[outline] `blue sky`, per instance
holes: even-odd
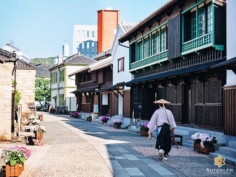
[[[14,45],[31,58],[56,56],[60,53],[62,53],[62,46],[66,39],[70,47],[70,56],[72,53],[73,31],[74,25],[97,25],[97,11],[109,7],[120,10],[120,14],[121,22],[137,22],[141,21],[152,13],[165,3],[168,1],[166,0],[0,0],[0,49],[11,40],[14,42]]]

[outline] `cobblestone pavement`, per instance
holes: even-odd
[[[80,119],[70,118],[69,116],[61,115],[57,116],[44,113],[44,120],[40,123],[46,127],[46,132],[43,142],[44,146],[27,146],[32,152],[32,156],[25,162],[25,169],[21,177],[81,177],[109,177],[113,176],[117,177],[136,176],[142,177],[173,176],[185,177],[198,176],[236,176],[236,168],[228,165],[225,165],[220,168],[214,165],[214,160],[209,158],[207,155],[196,152],[189,148],[181,146],[177,149],[173,146],[167,161],[160,161],[156,158],[158,154],[155,148],[155,139],[150,140],[146,137],[141,136],[125,129],[116,129],[92,122],[87,122]],[[0,150],[5,147],[15,145],[16,143],[9,143],[0,142]],[[232,172],[226,174],[227,170]]]

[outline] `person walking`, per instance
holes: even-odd
[[[164,151],[164,160],[167,160],[168,153],[170,152],[171,148],[171,139],[170,132],[172,131],[173,135],[176,127],[176,123],[173,115],[171,111],[165,108],[164,104],[167,104],[171,102],[169,102],[163,99],[153,102],[156,103],[159,105],[159,109],[156,110],[153,114],[147,126],[149,129],[148,134],[149,134],[148,138],[150,139],[152,135],[152,134],[158,127],[158,134],[156,142],[156,149],[160,150],[161,149],[165,150]]]

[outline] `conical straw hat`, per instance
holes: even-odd
[[[171,103],[163,99],[158,100],[154,101],[155,104],[169,104]]]

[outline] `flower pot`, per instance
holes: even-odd
[[[114,123],[114,128],[119,129],[121,128],[121,123]]]
[[[107,120],[103,120],[102,123],[102,124],[107,123]]]
[[[203,152],[201,153],[209,154],[209,152],[215,152],[215,147],[213,146],[205,146],[203,149],[200,144],[201,143],[198,143],[194,142],[194,151]]]
[[[13,166],[11,166],[7,164],[6,165],[6,177],[19,176],[20,176],[22,172],[24,169],[24,165],[23,163],[22,167],[18,167],[20,166],[17,164]]]
[[[36,133],[36,138],[39,139],[43,139],[44,134],[42,133]]]
[[[87,118],[86,120],[89,122],[93,121],[92,120],[92,118]]]
[[[140,130],[140,135],[143,136],[148,136],[148,131],[144,130]]]
[[[43,118],[43,114],[40,114],[39,117],[40,121],[41,121],[45,120]]]

